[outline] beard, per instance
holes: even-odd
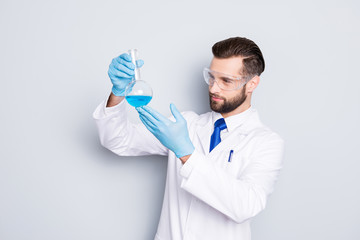
[[[209,92],[210,106],[211,110],[215,111],[213,112],[223,113],[227,113],[231,112],[244,103],[247,97],[245,89],[245,87],[244,87],[242,92],[238,95],[231,99],[227,99],[218,95],[214,94],[213,94]],[[217,101],[212,100],[212,97],[214,97],[222,99],[223,101],[222,103]]]

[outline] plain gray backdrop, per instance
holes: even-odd
[[[0,137],[0,240],[81,239],[119,239],[146,240],[154,237],[159,219],[166,176],[167,159],[163,157],[120,157],[101,147],[92,114],[96,106],[110,94],[111,84],[106,72],[111,60],[131,48],[137,48],[145,64],[141,71],[143,78],[153,86],[154,96],[150,106],[168,116],[170,103],[174,102],[181,111],[190,110],[200,113],[208,111],[207,87],[202,78],[202,69],[211,62],[211,47],[216,41],[235,36],[243,36],[254,40],[262,50],[266,61],[266,69],[253,98],[253,106],[259,111],[262,121],[286,140],[286,150],[283,170],[265,210],[253,219],[252,228],[253,240],[360,239],[360,159],[359,155],[360,89],[359,76],[360,10],[358,1],[345,0],[341,1],[184,1],[118,1],[112,0],[90,1],[0,0],[0,7],[0,108],[1,114]],[[132,121],[139,121],[134,110],[128,107]]]

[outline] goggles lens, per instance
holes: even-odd
[[[250,79],[242,77],[238,77],[218,72],[210,70],[211,69],[205,68],[204,67],[203,73],[204,79],[207,84],[211,86],[216,82],[219,88],[223,90],[235,90],[240,88],[247,83],[248,79],[249,81]]]

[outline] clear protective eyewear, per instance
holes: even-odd
[[[247,83],[252,77],[246,77],[234,76],[214,71],[207,68],[204,68],[203,73],[204,78],[206,83],[210,86],[213,86],[215,82],[216,82],[219,88],[226,91],[236,90],[239,89]]]

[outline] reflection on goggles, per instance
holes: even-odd
[[[211,69],[205,68],[204,67],[203,74],[206,83],[211,86],[216,82],[220,89],[225,90],[235,90],[240,88],[247,83],[248,79],[249,81],[250,79],[246,77],[237,77],[230,75],[210,70]]]

